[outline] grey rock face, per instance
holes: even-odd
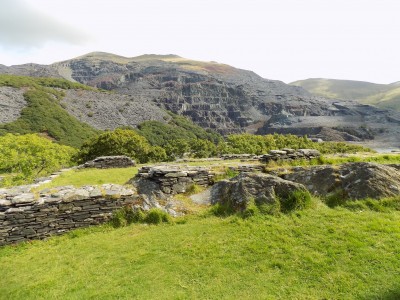
[[[61,102],[68,112],[79,120],[88,124],[97,129],[106,130],[112,130],[118,127],[127,126],[135,127],[144,121],[153,120],[162,122],[170,118],[167,113],[150,101],[143,101],[142,99],[131,96],[114,93],[97,92],[77,90],[68,90]]]
[[[101,129],[110,129],[124,125],[135,126],[145,119],[160,120],[164,119],[161,109],[165,109],[190,118],[197,124],[205,128],[214,129],[224,134],[234,133],[243,131],[262,134],[271,133],[289,133],[330,140],[347,140],[358,141],[374,138],[387,144],[396,145],[400,142],[400,114],[386,110],[350,101],[343,101],[316,97],[299,87],[287,85],[280,81],[264,79],[252,72],[213,62],[198,62],[174,56],[156,56],[152,55],[130,58],[101,53],[92,53],[81,57],[47,66],[36,65],[32,64],[2,68],[2,72],[24,75],[62,77],[92,86],[114,91],[127,96],[113,94],[106,96],[89,92],[82,96],[83,102],[75,91],[70,91],[63,103],[68,111],[79,119]]]
[[[296,191],[307,191],[305,187],[301,184],[292,182],[272,175],[256,173],[243,173],[229,180],[224,180],[216,183],[211,190],[211,203],[214,204],[218,203],[227,206],[235,211],[241,211],[245,210],[250,201],[253,200],[258,204],[273,204],[278,201],[285,202],[290,194]]]
[[[396,167],[385,165],[370,163],[350,163],[339,166],[321,166],[306,168],[300,168],[292,169],[290,173],[283,175],[284,179],[304,184],[310,192],[319,195],[326,195],[337,190],[341,190],[346,198],[353,199],[363,199],[367,197],[377,199],[385,197],[398,196],[400,193],[400,170]]]
[[[20,115],[21,111],[27,104],[23,96],[24,90],[10,87],[0,87],[0,124],[7,123],[11,122],[17,119]]]

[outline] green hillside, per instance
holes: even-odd
[[[326,79],[320,78],[302,80],[291,83],[293,85],[302,87],[311,93],[319,96],[337,99],[350,100],[355,100],[361,103],[375,105],[382,108],[400,110],[400,87],[398,83],[388,84],[377,84],[368,82],[347,80]]]
[[[17,120],[10,123],[0,125],[0,134],[12,133],[17,134],[41,133],[63,144],[75,147],[80,147],[85,140],[95,135],[97,131],[88,125],[79,121],[62,108],[59,101],[64,95],[63,90],[70,89],[81,89],[88,90],[92,88],[77,83],[73,83],[63,79],[45,78],[39,78],[8,75],[0,75],[0,86],[6,86],[18,88],[27,88],[24,97],[27,102],[27,106],[22,110],[21,115]]]

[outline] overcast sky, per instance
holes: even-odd
[[[6,0],[0,0],[0,64],[8,65],[32,62],[46,64],[71,58],[93,51],[103,51],[130,57],[146,54],[175,54],[188,58],[207,61],[215,61],[254,71],[265,78],[281,80],[285,82],[317,77],[358,80],[382,83],[389,83],[400,80],[400,0],[394,0],[197,0]]]

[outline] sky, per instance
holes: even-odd
[[[400,16],[400,0],[211,0],[19,0],[0,0],[0,63],[6,66],[33,62],[47,64],[72,58],[94,51],[108,52],[129,57],[145,54],[174,54],[195,60],[214,61],[253,71],[265,78],[281,80],[287,83],[308,78],[328,78],[358,80],[379,83],[388,83],[400,81]]]

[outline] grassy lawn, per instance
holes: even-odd
[[[87,185],[98,185],[108,183],[121,184],[125,184],[129,180],[136,175],[138,171],[138,167],[130,167],[128,168],[97,169],[87,169],[73,170],[62,173],[61,175],[57,177],[49,183],[41,185],[38,189],[50,188],[59,186],[72,185],[76,187]]]
[[[288,216],[274,217],[253,217],[245,220],[235,216],[220,218],[209,216],[191,216],[183,224],[150,226],[137,224],[118,229],[104,226],[80,230],[48,240],[0,248],[0,268],[1,272],[0,299],[400,299],[400,212],[381,213],[369,211],[353,212],[343,209],[330,209],[322,205],[315,208]]]

